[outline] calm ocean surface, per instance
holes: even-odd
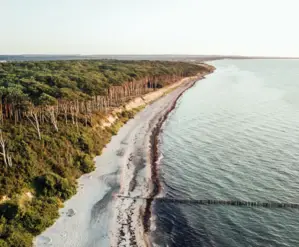
[[[187,91],[179,101],[177,107],[169,117],[161,135],[161,150],[163,157],[160,163],[160,174],[164,190],[162,196],[183,199],[212,199],[258,201],[277,201],[299,203],[299,60],[224,60],[211,63],[218,69],[205,80],[199,81],[194,87]],[[222,246],[227,247],[254,246],[299,246],[299,209],[257,208],[211,205],[191,205],[170,203],[155,201],[156,229],[153,234],[157,246]]]

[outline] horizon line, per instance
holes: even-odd
[[[190,57],[212,57],[231,58],[266,58],[295,59],[299,59],[299,56],[272,56],[252,55],[225,55],[205,54],[171,54],[173,53],[166,54],[168,53],[162,54],[65,54],[61,53],[63,54],[56,53],[58,54],[44,53],[28,53],[20,54],[22,53],[16,54],[1,54],[0,52],[0,56],[28,56],[32,57],[37,56],[35,57],[42,56],[49,56],[47,57],[56,56],[72,56],[79,57],[106,56],[120,56],[118,57],[125,56],[130,56],[134,57],[141,56],[164,56],[185,57],[183,56]]]
[[[223,54],[198,54],[178,53],[141,53],[137,54],[133,53],[96,53],[92,54],[88,53],[89,54],[79,53],[0,53],[0,57],[2,55],[8,55],[17,56],[15,55],[24,56],[28,55],[32,56],[33,55],[38,56],[43,55],[47,55],[51,56],[56,55],[71,56],[69,55],[76,56],[105,56],[109,55],[126,56],[177,56],[233,56],[233,57],[237,56],[248,57],[293,57],[291,56],[283,56],[273,55],[269,56],[259,55],[243,55]]]

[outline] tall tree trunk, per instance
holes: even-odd
[[[27,119],[28,119],[35,129],[37,131],[39,140],[41,140],[41,137],[40,126],[37,112],[32,112],[31,110],[30,115],[29,117],[27,114]],[[33,119],[34,121],[31,120]]]
[[[54,127],[57,133],[58,131],[57,121],[55,113],[55,108],[52,106],[48,108],[48,112],[50,117],[50,120]]]
[[[8,155],[6,148],[6,143],[4,139],[2,130],[0,130],[0,144],[2,148],[2,152],[0,152],[0,153],[3,157],[3,158],[4,163],[7,169],[8,165],[10,167],[12,167],[12,160],[11,156]]]

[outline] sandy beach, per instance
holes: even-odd
[[[170,86],[135,99],[127,104],[125,108],[130,109],[146,105],[148,105],[124,126],[105,148],[102,155],[95,158],[96,170],[92,173],[83,175],[78,181],[78,193],[65,203],[64,207],[60,211],[60,216],[56,223],[35,239],[35,246],[39,247],[50,246],[78,247],[109,246],[147,246],[150,242],[144,230],[144,224],[150,225],[150,215],[144,215],[150,213],[150,206],[143,200],[136,200],[135,197],[151,197],[156,196],[155,189],[156,185],[152,178],[153,162],[157,162],[157,158],[153,158],[153,151],[152,142],[153,130],[162,125],[166,115],[173,109],[176,101],[182,93],[204,76],[199,75],[196,77],[186,78]],[[105,125],[113,124],[114,119],[108,116],[109,121]]]

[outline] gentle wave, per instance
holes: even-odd
[[[281,201],[299,203],[298,193],[299,185],[299,100],[294,96],[299,94],[297,83],[299,79],[299,61],[258,60],[215,61],[216,72],[205,80],[200,82],[183,96],[174,112],[166,122],[162,136],[161,151],[164,157],[160,162],[160,173],[165,197],[193,199],[197,200],[215,198],[226,200]],[[157,230],[153,232],[155,243],[160,246],[299,246],[299,237],[296,233],[299,229],[299,221],[295,211],[275,211],[275,209],[255,208],[204,207],[199,205],[171,205],[157,201],[154,206],[157,217]]]

